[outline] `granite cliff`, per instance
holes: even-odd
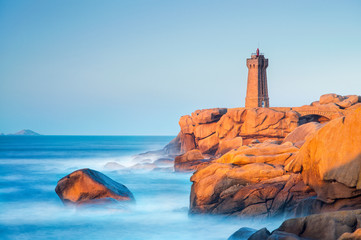
[[[218,108],[198,110],[189,115],[183,116],[179,119],[180,131],[176,138],[161,150],[149,152],[135,156],[139,163],[131,168],[153,170],[173,170],[169,166],[173,165],[176,172],[193,172],[189,212],[191,214],[212,214],[241,217],[279,217],[288,219],[277,229],[271,232],[264,228],[260,230],[242,228],[228,239],[356,239],[361,236],[360,232],[361,186],[360,180],[361,162],[361,100],[357,95],[342,96],[335,94],[327,94],[311,104],[299,107],[249,108]],[[109,163],[109,167],[113,169],[115,164]],[[314,227],[318,222],[322,228]]]
[[[182,116],[179,122],[181,130],[173,144],[177,143],[179,155],[175,159],[175,171],[193,171],[190,204],[190,213],[203,214],[217,214],[239,216],[286,217],[299,216],[343,210],[361,209],[361,185],[360,181],[361,161],[361,104],[360,97],[356,95],[342,96],[335,94],[325,94],[317,101],[305,106],[292,108],[237,108],[229,109],[221,108],[198,110],[189,115]]]

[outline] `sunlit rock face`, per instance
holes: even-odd
[[[295,146],[300,147],[305,143],[307,137],[311,136],[312,135],[319,129],[324,125],[317,122],[311,122],[302,125],[298,127],[293,131],[287,135],[283,141],[283,143],[288,142],[290,142],[294,144]]]
[[[89,169],[82,169],[75,171],[59,180],[55,190],[59,197],[63,202],[65,204],[79,204],[106,203],[116,201],[134,201],[133,194],[129,191],[127,187],[115,181],[101,173],[97,171]]]
[[[312,138],[308,139],[301,149],[297,157],[286,169],[295,172],[301,172],[304,179],[305,183],[309,185],[317,192],[318,198],[326,202],[332,202],[337,199],[352,198],[361,195],[361,174],[360,176],[361,167],[361,108],[359,108],[352,113],[344,117],[333,120],[320,129]]]
[[[264,142],[260,144],[253,144],[246,146],[242,146],[235,150],[230,151],[214,161],[221,163],[231,163],[237,165],[244,165],[254,163],[266,163],[276,165],[284,165],[294,159],[299,150],[297,147],[295,147],[290,143],[280,145],[273,143]]]
[[[281,140],[289,133],[298,126],[298,117],[297,113],[292,111],[282,112],[266,108],[257,108],[251,109],[238,108],[234,109],[212,109],[198,110],[190,115],[182,116],[179,122],[181,129],[180,135],[182,152],[186,152],[193,149],[198,149],[203,153],[221,155],[230,150],[235,149],[245,144],[249,144],[252,140],[257,139],[261,141],[270,139]]]
[[[322,95],[319,101],[301,107],[216,109],[202,110],[181,118],[180,144],[183,153],[176,162],[180,166],[177,171],[196,171],[191,178],[192,184],[190,209],[190,213],[203,213],[245,216],[276,216],[284,214],[288,216],[301,216],[317,213],[361,208],[361,184],[359,178],[361,167],[361,134],[360,97],[356,95],[342,96],[335,94]]]
[[[247,145],[255,141],[277,140],[282,142],[287,135],[301,125],[312,122],[295,133],[286,140],[291,142],[298,146],[302,146],[307,135],[315,131],[322,126],[317,123],[326,123],[333,119],[351,114],[355,109],[361,106],[361,101],[360,96],[356,95],[343,96],[335,94],[325,94],[320,97],[320,100],[300,107],[283,107],[261,108],[234,108],[230,109],[222,108],[218,108],[198,110],[189,115],[181,116],[179,123],[181,129],[178,138],[180,153],[184,153],[191,150],[196,149],[200,150],[203,154],[209,154],[219,156],[231,150],[243,145]]]
[[[280,227],[271,233],[264,228],[256,232],[248,238],[249,240],[280,239],[290,239],[301,240],[306,239],[325,240],[323,239],[332,240],[343,240],[360,239],[361,217],[361,210],[353,210],[351,211],[343,211],[311,215],[306,217],[290,219],[283,222]]]
[[[215,160],[209,166],[199,169],[191,178],[192,183],[190,210],[191,213],[202,213],[221,214],[243,216],[260,216],[267,217],[280,215],[286,211],[293,212],[297,211],[298,203],[309,197],[315,196],[315,192],[303,183],[301,175],[297,174],[287,173],[284,169],[284,165],[293,159],[299,150],[290,143],[282,145],[264,143],[240,147],[236,150],[232,150],[220,158]]]

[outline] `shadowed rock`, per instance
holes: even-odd
[[[247,239],[251,240],[264,240],[268,238],[271,234],[270,233],[266,228],[263,228],[259,230],[253,234]]]
[[[249,240],[308,240],[312,239],[317,240],[357,240],[361,239],[361,210],[353,210],[351,211],[341,211],[329,213],[316,214],[305,217],[289,219],[284,221],[279,228],[275,229],[271,234],[265,227],[253,233],[248,239]],[[231,236],[237,236],[237,232],[248,234],[246,233],[252,232],[246,228],[241,228]],[[243,238],[231,238],[234,239],[245,239]]]
[[[283,232],[293,234],[299,237],[307,239],[317,239],[321,240],[325,239],[330,240],[336,240],[345,233],[351,233],[360,227],[361,221],[361,210],[354,210],[352,211],[342,211],[330,213],[316,214],[301,218],[290,219],[283,222],[279,228],[274,231],[271,235],[278,235]],[[275,237],[270,239],[276,239]]]
[[[76,171],[75,171],[59,180],[55,190],[59,197],[63,202],[65,204],[73,203],[76,204],[93,203],[112,202],[113,200],[122,201],[134,201],[133,194],[129,191],[127,187],[115,181],[103,174],[97,171],[89,169],[81,169]]]
[[[194,149],[182,155],[176,157],[174,163],[174,170],[178,172],[192,172],[202,167],[209,165],[211,160],[206,158],[199,150],[195,149]]]
[[[257,231],[258,230],[250,228],[244,227],[242,227],[234,233],[227,239],[230,240],[247,240],[251,235]]]

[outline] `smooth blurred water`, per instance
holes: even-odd
[[[184,174],[171,172],[126,170],[120,171],[110,171],[103,166],[109,162],[116,162],[126,166],[136,164],[132,156],[146,151],[161,149],[174,137],[154,136],[0,136],[0,239],[128,239],[132,240],[149,239],[225,239],[235,231],[244,226],[258,228],[265,226],[273,227],[279,224],[274,222],[246,221],[233,218],[225,218],[213,216],[188,216],[189,197],[191,184],[189,180],[191,174]],[[54,191],[57,181],[64,176],[79,168],[91,168],[102,172],[113,179],[127,186],[136,198],[136,204],[125,208],[113,206],[89,207],[76,208],[64,206]]]

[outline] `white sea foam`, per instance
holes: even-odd
[[[23,159],[19,158],[5,159],[0,159],[0,169],[2,173],[0,177],[0,231],[2,231],[1,239],[124,239],[139,240],[143,239],[158,240],[186,240],[190,239],[207,240],[225,239],[241,227],[260,228],[266,226],[270,231],[279,225],[280,220],[265,221],[253,220],[241,220],[233,218],[225,218],[213,216],[189,216],[188,212],[191,183],[189,179],[191,175],[171,172],[151,171],[142,171],[147,164],[153,164],[155,160],[163,157],[161,153],[154,152],[147,154],[132,156],[98,156],[83,158],[75,158]],[[72,207],[64,206],[54,190],[58,180],[62,177],[80,168],[89,168],[100,171],[116,181],[126,185],[135,197],[136,201],[135,205],[107,205],[96,207]],[[104,167],[110,162],[125,166],[125,169],[115,169]],[[137,163],[140,169],[136,170],[131,167]],[[168,162],[164,161],[166,167]]]

